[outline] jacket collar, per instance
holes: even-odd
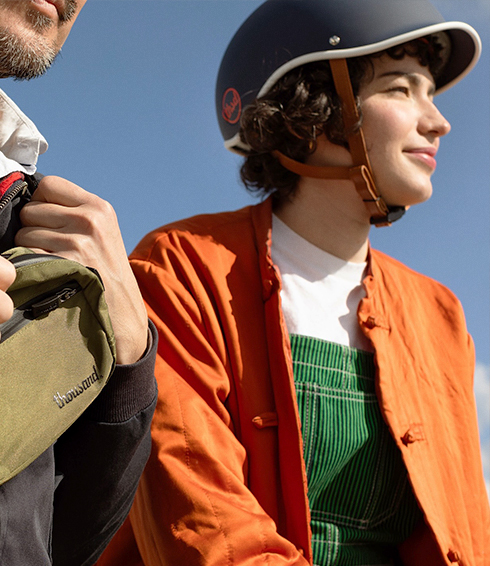
[[[271,254],[272,232],[272,197],[269,196],[267,199],[255,206],[251,207],[252,218],[255,240],[255,245],[258,251],[260,272],[261,276],[263,298],[266,302],[276,290],[280,290],[281,286],[281,281],[278,272],[273,263]]]

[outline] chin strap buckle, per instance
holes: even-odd
[[[406,208],[402,206],[389,206],[388,209],[388,213],[383,217],[371,217],[370,223],[377,227],[390,226],[394,222],[402,217],[406,213]]]
[[[404,206],[388,206],[378,192],[371,174],[368,168],[364,165],[349,168],[349,173],[350,179],[354,182],[357,192],[361,197],[370,214],[370,223],[378,227],[389,226],[393,222],[402,217],[406,210]]]

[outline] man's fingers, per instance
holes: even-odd
[[[31,202],[35,203],[39,201],[49,203],[56,204],[68,207],[75,207],[90,201],[93,195],[77,185],[63,178],[55,176],[46,176],[41,179],[37,188],[34,192]]]
[[[38,253],[51,253],[56,255],[60,255],[68,259],[72,259],[88,265],[94,253],[95,246],[92,238],[84,234],[80,234],[75,231],[71,232],[64,230],[57,230],[34,226],[36,227],[25,227],[19,230],[15,237],[15,244],[24,247],[29,248]]]
[[[41,201],[31,201],[24,206],[20,212],[20,216],[23,226],[40,226],[52,229],[61,229],[67,224],[67,207],[61,205],[48,203]],[[68,208],[68,210],[72,210],[72,208]]]
[[[23,226],[35,226],[53,229],[63,229],[66,225],[71,225],[76,218],[84,213],[78,211],[86,205],[92,203],[97,197],[89,193],[80,187],[60,177],[46,176],[40,182],[30,202],[22,208],[20,216]]]

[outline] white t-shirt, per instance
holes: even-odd
[[[310,243],[292,230],[273,214],[272,229],[272,259],[279,269],[282,281],[281,300],[286,323],[289,333],[313,337],[372,352],[372,346],[359,327],[357,319],[357,310],[360,300],[366,296],[362,284],[367,266],[366,262],[361,263],[347,262],[324,251]]]

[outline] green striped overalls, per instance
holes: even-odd
[[[408,537],[421,515],[407,478],[407,473],[399,452],[382,418],[375,392],[375,372],[373,354],[338,344],[303,336],[291,335],[291,343],[295,384],[301,421],[312,523],[314,565],[320,566],[383,566],[392,564],[396,545]]]

